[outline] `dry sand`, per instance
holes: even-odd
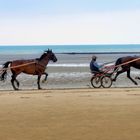
[[[0,140],[136,140],[140,139],[140,88],[112,88],[110,89],[82,89],[44,90],[34,90],[12,91],[0,91]]]

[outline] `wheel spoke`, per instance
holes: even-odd
[[[91,85],[95,88],[100,88],[102,84],[101,81],[101,77],[100,77],[94,76],[96,77],[92,77],[91,80]]]
[[[112,84],[112,80],[111,77],[107,76],[103,76],[101,80],[102,87],[106,88],[110,88]]]

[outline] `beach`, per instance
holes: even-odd
[[[45,90],[37,90],[9,91],[1,91],[0,94],[0,139],[3,140],[67,140],[83,140],[87,139],[89,140],[93,139],[100,140],[128,140],[139,139],[140,135],[139,133],[140,127],[140,88],[112,88],[110,89],[59,89],[51,90],[53,89]]]
[[[0,81],[0,139],[3,140],[86,140],[84,139],[91,140],[126,140],[139,139],[140,135],[139,133],[140,127],[140,80],[135,80],[139,83],[136,87],[126,76],[126,72],[118,77],[116,82],[113,82],[112,88],[102,88],[96,89],[91,86],[90,79],[92,75],[89,69],[89,64],[92,54],[56,54],[59,61],[55,63],[50,62],[46,69],[49,75],[46,83],[41,83],[42,90],[37,90],[37,76],[28,75],[22,73],[17,78],[20,83],[19,91],[14,91],[11,84],[11,73],[9,69],[7,78],[4,82]],[[108,62],[115,63],[116,59],[121,56],[127,55],[129,54],[115,54],[117,55],[111,54],[97,54],[99,64]],[[38,58],[38,55],[9,55],[11,56],[2,55],[1,64],[5,63],[6,61],[20,59],[24,58],[29,59],[34,58]],[[139,75],[139,70],[132,69],[131,74],[134,79]],[[42,75],[41,81],[45,78]]]
[[[1,0],[0,7],[0,140],[140,140],[140,0],[107,0],[35,0]]]

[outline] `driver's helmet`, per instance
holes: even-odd
[[[92,61],[93,59],[95,61],[97,58],[94,54],[92,57]]]

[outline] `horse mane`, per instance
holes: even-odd
[[[45,51],[44,52],[38,60],[42,60],[47,54],[52,53],[52,50],[47,49],[49,50]]]
[[[41,60],[50,52],[48,51],[44,51],[44,52],[39,59],[40,60]]]
[[[40,60],[42,60],[46,55],[46,53],[43,53],[39,59]]]

